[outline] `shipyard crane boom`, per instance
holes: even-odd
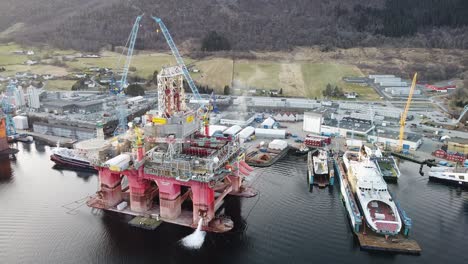
[[[16,128],[14,123],[12,117],[15,111],[15,104],[13,103],[14,99],[13,98],[15,94],[17,88],[15,84],[14,83],[10,81],[10,82],[7,87],[6,94],[1,100],[1,109],[4,114],[5,114],[6,124],[6,131],[8,136],[13,136],[17,134]]]
[[[397,151],[400,152],[402,151],[404,134],[406,121],[407,116],[410,106],[412,98],[416,85],[417,73],[415,73],[413,79],[411,87],[409,93],[406,105],[404,111],[401,116],[400,123],[400,127],[399,140],[397,148]]]
[[[157,17],[153,16],[152,17],[159,26],[173,54],[176,59],[178,66],[181,67],[184,76],[192,92],[195,99],[201,101],[201,97],[197,88],[193,80],[190,75],[188,70],[180,54],[178,49],[175,44],[167,28],[161,19]]]
[[[118,95],[118,114],[119,122],[117,127],[114,132],[114,135],[119,135],[125,133],[127,125],[127,113],[124,107],[123,100],[125,86],[127,85],[127,78],[129,70],[133,55],[135,45],[138,33],[140,26],[140,22],[143,16],[144,15],[139,15],[135,20],[127,44],[128,44],[127,53],[124,66],[122,70],[122,75],[120,81],[116,83],[111,83],[110,88],[111,93]]]

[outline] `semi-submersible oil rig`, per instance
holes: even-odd
[[[203,230],[215,232],[225,232],[233,228],[233,223],[228,217],[216,215],[216,211],[220,208],[226,195],[236,195],[250,198],[257,194],[253,189],[243,186],[243,179],[253,170],[245,162],[245,150],[234,137],[210,137],[201,131],[208,111],[201,108],[194,110],[187,107],[183,86],[184,72],[183,66],[165,67],[158,75],[158,109],[149,111],[146,115],[146,122],[145,126],[131,128],[114,143],[111,151],[105,149],[89,158],[99,173],[99,191],[87,201],[88,206],[136,216],[141,216],[195,228],[200,219],[203,218]],[[128,182],[128,186],[124,186],[123,182]]]

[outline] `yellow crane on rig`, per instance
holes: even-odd
[[[412,99],[413,94],[416,86],[417,73],[415,73],[413,79],[411,87],[409,93],[406,105],[404,111],[401,116],[400,122],[400,126],[399,141],[397,147],[397,151],[400,152],[402,151],[403,145],[404,134],[405,128],[406,120],[410,106]]]

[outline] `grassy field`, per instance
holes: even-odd
[[[215,87],[216,93],[222,93],[223,89],[226,85],[231,86],[233,75],[233,71],[234,65],[233,60],[230,59],[218,58],[211,59],[193,62],[196,69],[200,70],[200,72],[191,74],[193,79],[198,83],[202,85],[207,85],[211,87]]]
[[[77,81],[69,80],[48,80],[45,85],[45,89],[49,91],[66,91],[71,90],[71,88],[76,82]]]
[[[238,60],[234,62],[234,81],[238,86],[247,88],[272,89],[280,89],[279,75],[281,67],[280,63],[274,63],[266,61]]]
[[[164,66],[174,65],[176,62],[173,56],[168,54],[158,53],[141,53],[133,56],[131,63],[131,67],[135,67],[137,72],[133,73],[143,78],[147,78],[152,75],[155,70],[160,70]],[[115,68],[123,67],[125,61],[125,57],[120,57],[120,54],[112,52],[103,52],[102,57],[100,58],[80,58],[70,62],[66,62],[72,71],[85,71],[91,67],[104,67],[116,69]],[[187,59],[186,63],[190,63],[191,61]]]
[[[342,81],[343,76],[363,76],[362,72],[355,66],[344,63],[322,63],[310,60],[280,59],[271,60],[265,59],[249,60],[245,59],[237,60],[226,58],[215,58],[211,57],[196,61],[189,58],[184,58],[187,65],[192,65],[201,72],[192,74],[193,79],[199,84],[210,86],[219,94],[223,92],[223,87],[227,85],[240,88],[244,90],[253,89],[282,89],[285,96],[310,97],[308,98],[322,97],[322,91],[328,83],[342,87],[345,92],[355,91],[365,100],[374,100],[379,98],[372,88],[355,85],[349,85]],[[12,51],[28,49],[14,44],[0,45],[0,66],[5,64],[6,72],[0,73],[1,76],[12,76],[17,72],[30,72],[38,74],[52,74],[56,76],[65,76],[74,72],[85,72],[91,67],[100,67],[115,68],[124,64],[125,57],[120,57],[120,53],[105,51],[101,53],[101,58],[79,58],[72,61],[65,61],[66,67],[59,67],[43,64],[28,66],[23,64],[28,56],[12,54]],[[174,57],[170,53],[138,52],[133,57],[131,66],[136,68],[136,72],[130,72],[131,75],[137,75],[143,78],[149,78],[155,70],[159,70],[164,66],[176,65]],[[62,55],[77,54],[72,50],[56,50],[45,48],[38,50],[34,49],[38,58],[47,55]],[[53,80],[48,83],[47,90],[63,90],[70,89],[74,81]],[[119,58],[123,60],[118,63]]]
[[[357,67],[348,65],[335,64],[307,63],[302,65],[302,71],[304,78],[305,86],[305,90],[306,96],[311,97],[322,97],[322,89],[323,91],[329,82],[332,86],[338,85],[336,86],[342,87],[344,91],[349,91],[353,90],[354,86],[349,85],[342,81],[342,77],[347,76],[364,76],[361,72]],[[369,90],[373,92],[370,88]]]

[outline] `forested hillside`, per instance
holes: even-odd
[[[192,50],[201,49],[201,42],[215,31],[219,38],[228,41],[227,47],[236,50],[279,50],[299,46],[322,45],[326,47],[335,47],[346,48],[360,46],[428,47],[447,48],[468,48],[468,1],[464,0],[276,0],[196,0],[189,1],[176,0],[79,0],[1,0],[0,5],[0,40],[14,40],[21,43],[45,43],[61,48],[71,48],[79,50],[97,50],[106,45],[116,46],[124,44],[136,14],[146,13],[140,33],[138,48],[143,49],[163,48],[164,42],[161,35],[156,33],[156,25],[150,18],[151,14],[161,16],[179,44]]]

